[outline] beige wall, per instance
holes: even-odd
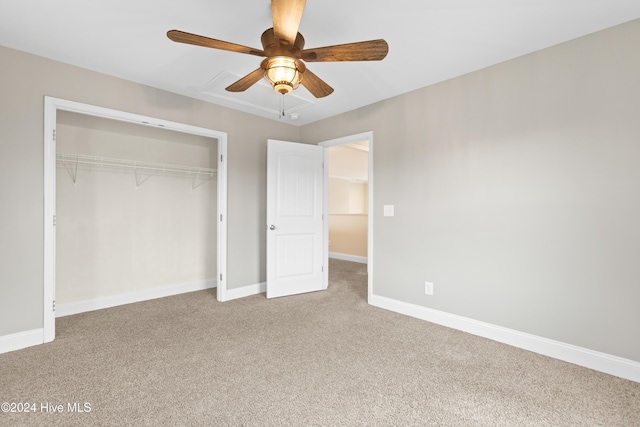
[[[368,147],[368,141],[351,144],[339,145],[328,148],[329,176],[345,177],[353,180],[364,181],[368,180]],[[361,147],[360,149],[352,147]]]
[[[339,254],[361,257],[367,257],[368,223],[367,211],[368,201],[368,186],[366,182],[353,182],[348,179],[331,177],[331,165],[328,179],[329,247],[329,252]]]
[[[265,210],[266,140],[270,138],[285,140],[299,140],[299,128],[188,98],[10,49],[0,47],[0,173],[0,296],[0,336],[42,328],[43,284],[43,107],[45,95],[208,128],[228,133],[228,287],[233,288],[259,283],[265,281]]]
[[[367,225],[368,223],[366,214],[329,214],[329,252],[332,253],[367,258],[367,236],[368,230]]]
[[[636,21],[303,127],[302,140],[312,143],[367,131],[374,131],[374,294],[380,295],[634,360],[640,362],[640,190],[640,21]],[[395,217],[382,216],[384,204],[395,204]],[[424,295],[424,281],[434,282],[434,296]]]
[[[366,214],[368,205],[368,186],[367,182],[354,182],[348,179],[341,178],[337,178],[329,176],[328,181],[328,210],[329,214]]]

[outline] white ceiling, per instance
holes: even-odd
[[[281,97],[261,82],[240,95],[224,92],[223,87],[257,68],[262,58],[171,42],[166,36],[167,30],[176,29],[261,49],[260,34],[271,25],[270,0],[55,0],[0,0],[0,44],[5,46],[276,120],[302,125],[360,107],[625,22],[640,18],[640,0],[308,0],[299,31],[305,36],[307,48],[384,38],[390,46],[389,54],[382,62],[334,63],[309,63],[309,68],[334,88],[335,92],[326,98],[316,99],[301,87],[285,98],[286,118],[278,118]],[[298,120],[291,120],[290,113],[298,113]]]

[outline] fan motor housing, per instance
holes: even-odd
[[[301,59],[305,41],[304,37],[298,32],[294,44],[292,45],[285,40],[280,40],[275,37],[274,28],[267,29],[269,30],[264,31],[261,37],[262,46],[267,57],[282,56],[288,56],[297,59]]]

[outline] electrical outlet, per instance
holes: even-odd
[[[425,282],[425,294],[429,295],[433,295],[433,292],[434,284],[430,282]]]

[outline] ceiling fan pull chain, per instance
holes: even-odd
[[[284,118],[285,117],[284,100],[285,96],[286,95],[282,94],[280,100],[280,118]]]

